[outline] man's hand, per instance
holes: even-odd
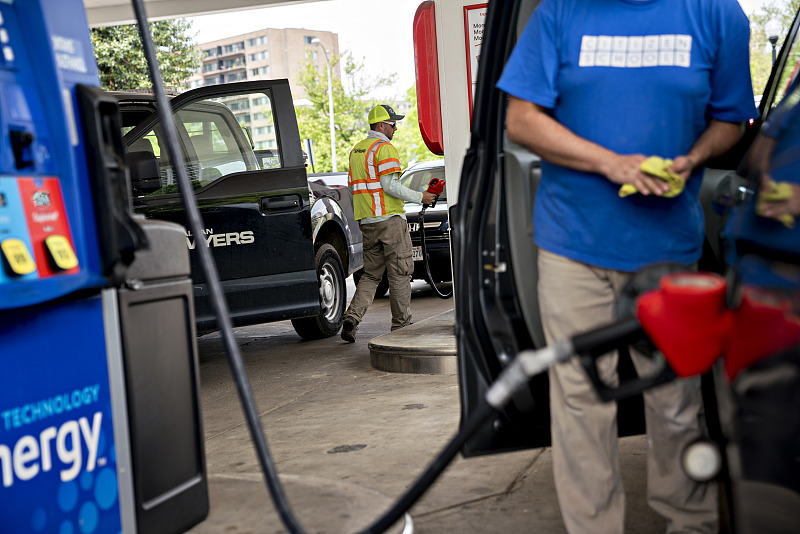
[[[642,154],[626,155],[622,155],[614,154],[608,161],[603,170],[603,173],[611,182],[619,184],[632,184],[641,194],[646,195],[653,194],[660,196],[668,192],[670,188],[668,184],[660,179],[643,172],[640,167],[642,163],[648,158]]]
[[[692,157],[687,155],[683,155],[675,158],[669,170],[679,175],[683,178],[684,182],[688,180],[696,165],[696,163]]]
[[[791,198],[782,201],[768,202],[761,203],[761,214],[766,217],[778,219],[785,215],[800,216],[800,185],[796,184],[791,184],[792,192]],[[762,180],[762,186],[766,182]]]
[[[422,204],[425,205],[432,205],[436,199],[436,195],[427,191],[423,191],[422,194]]]

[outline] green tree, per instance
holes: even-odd
[[[137,24],[95,28],[91,29],[91,37],[100,75],[101,85],[105,90],[126,90],[152,86]],[[180,86],[197,71],[201,62],[202,52],[195,48],[194,36],[190,34],[191,22],[185,19],[172,19],[152,22],[149,24],[162,75],[165,85]]]
[[[365,75],[363,62],[358,62],[348,53],[331,59],[333,68],[343,62],[344,79],[333,76],[334,107],[334,123],[338,170],[347,170],[350,148],[365,137],[369,126],[366,121],[368,110],[380,103],[392,103],[384,99],[379,101],[367,96],[376,90],[393,84],[396,74],[369,78]],[[297,106],[296,111],[301,138],[311,138],[313,145],[316,172],[327,172],[331,170],[331,161],[327,74],[326,70],[318,70],[311,60],[307,60],[300,70],[297,83],[304,86],[310,106]],[[393,144],[398,149],[402,167],[416,162],[439,158],[427,149],[420,134],[417,115],[416,90],[414,85],[407,92],[405,97],[411,104],[411,110],[404,119],[400,128],[396,131]]]
[[[400,155],[401,164],[406,165],[411,165],[416,162],[443,159],[443,157],[433,154],[426,146],[420,132],[417,107],[416,85],[413,85],[407,90],[405,98],[410,104],[410,110],[406,115],[402,122],[402,126],[396,131],[393,139],[393,143]]]
[[[332,80],[333,92],[334,125],[338,170],[347,169],[347,157],[352,146],[364,136],[368,127],[366,120],[367,111],[378,102],[368,98],[368,94],[379,88],[393,84],[395,75],[372,77],[365,76],[363,64],[356,61],[347,53],[343,55],[331,57],[332,72],[342,63],[344,74],[344,79],[334,76]],[[327,69],[318,69],[309,57],[301,67],[296,83],[305,87],[307,98],[312,104],[308,106],[297,106],[296,111],[301,138],[310,138],[313,144],[315,172],[328,172],[332,170]]]
[[[782,46],[786,35],[795,15],[800,7],[800,0],[775,0],[770,4],[762,6],[758,11],[750,15],[751,28],[750,51],[751,74],[755,95],[761,95],[766,85],[772,68],[772,46],[769,42],[767,29],[769,29],[771,24],[775,25],[774,33],[778,34],[777,51]],[[796,62],[796,59],[789,64]]]

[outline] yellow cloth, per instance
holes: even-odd
[[[779,182],[769,181],[770,189],[759,193],[756,209],[757,214],[763,216],[763,208],[766,203],[771,202],[778,202],[787,200],[793,197],[793,192],[790,184],[786,182]],[[777,219],[788,228],[793,228],[795,223],[795,219],[793,215],[789,214],[784,214]]]
[[[685,183],[683,179],[677,174],[669,170],[674,160],[666,159],[656,156],[651,156],[641,163],[640,169],[646,173],[661,179],[669,185],[670,189],[661,196],[669,198],[675,197],[683,191]],[[618,193],[621,198],[639,192],[633,184],[624,184],[620,189]]]

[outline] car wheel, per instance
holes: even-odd
[[[375,298],[383,297],[388,293],[389,287],[389,283],[386,271],[384,275],[376,289],[375,294]],[[353,273],[353,278],[356,285],[357,286],[360,279],[363,274],[363,269],[359,269]]]
[[[292,319],[293,326],[297,334],[304,339],[318,339],[335,335],[341,328],[346,305],[346,289],[344,269],[336,249],[331,244],[323,244],[318,250],[315,257],[317,276],[319,284],[320,314],[316,316]]]

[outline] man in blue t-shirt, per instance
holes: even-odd
[[[634,271],[659,260],[695,264],[701,255],[704,223],[698,199],[703,162],[730,149],[742,135],[742,123],[756,115],[749,71],[749,23],[736,0],[543,0],[531,17],[497,85],[508,94],[507,131],[509,139],[532,150],[542,158],[542,177],[534,207],[534,240],[539,249],[539,303],[548,343],[613,321],[614,298]],[[615,403],[600,403],[577,358],[550,370],[550,381],[554,474],[562,516],[569,532],[624,532],[624,493],[619,475]],[[684,447],[703,434],[704,424],[699,379],[677,381],[644,394],[649,442],[648,503],[666,519],[668,532],[718,532],[716,487],[690,481],[678,465]],[[682,193],[671,197],[668,183],[643,172],[639,166],[649,155],[674,160],[669,169],[685,185]],[[617,381],[615,355],[599,361],[601,377],[612,385]],[[632,355],[638,371],[645,374],[651,362],[639,354]],[[621,198],[619,189],[630,183],[639,193]]]

